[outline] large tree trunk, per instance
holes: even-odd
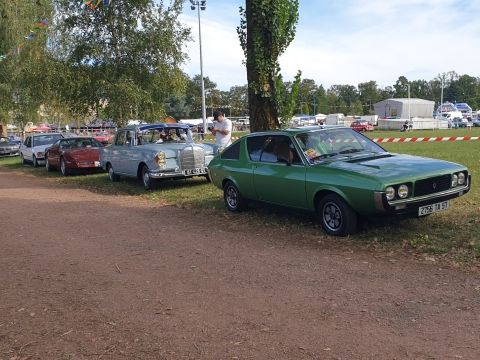
[[[265,30],[252,13],[252,0],[246,0],[246,5],[245,10],[247,22],[247,56],[246,63],[248,87],[249,112],[250,120],[250,128],[251,132],[256,132],[279,128],[278,113],[274,98],[275,90],[274,74],[268,77],[263,84],[258,84],[260,76],[255,64],[255,56],[256,50],[254,44],[254,35],[262,34]],[[264,49],[266,53],[270,49]]]

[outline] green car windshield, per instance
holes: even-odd
[[[339,156],[346,156],[349,154],[361,153],[370,155],[375,154],[384,154],[386,151],[368,138],[351,129],[342,128],[336,129],[327,129],[302,133],[295,136],[297,142],[307,158],[312,162],[320,161],[324,159]]]

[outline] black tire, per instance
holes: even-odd
[[[33,167],[36,167],[34,168],[38,167],[38,162],[36,157],[35,156],[34,154],[32,160]]]
[[[109,164],[107,165],[107,169],[108,175],[109,177],[112,182],[116,182],[120,180],[120,179],[119,175],[115,174],[115,173],[111,164]]]
[[[69,170],[66,166],[66,164],[64,158],[62,158],[64,157],[60,158],[60,170],[63,176],[67,176],[70,175],[70,171]]]
[[[354,233],[358,230],[357,223],[358,216],[344,200],[339,196],[335,194],[328,194],[319,201],[317,209],[320,222],[325,232],[333,236],[346,236]]]
[[[145,190],[149,190],[153,189],[154,181],[155,180],[152,180],[150,176],[148,167],[145,165],[143,165],[141,169],[140,175],[140,179]]]
[[[45,154],[45,165],[47,172],[49,172],[53,171],[53,167],[51,166],[49,161],[48,158],[48,154]]]
[[[227,181],[224,186],[224,199],[225,205],[228,210],[232,212],[240,212],[245,210],[247,202],[240,193],[238,189],[234,183],[230,181]]]

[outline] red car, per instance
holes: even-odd
[[[374,129],[373,125],[366,121],[358,120],[356,121],[355,121],[351,124],[351,128],[356,131],[359,132],[369,131],[373,131]]]
[[[105,145],[110,144],[113,138],[113,135],[107,132],[99,132],[93,135],[94,139],[95,139]]]
[[[60,169],[61,173],[66,176],[73,172],[84,171],[96,171],[101,170],[101,167],[99,159],[100,153],[100,149],[103,145],[98,141],[90,137],[75,137],[73,138],[64,138],[60,139],[47,149],[45,155],[45,164],[47,171],[51,171],[54,169]]]

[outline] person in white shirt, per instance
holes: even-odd
[[[225,117],[223,112],[219,111],[216,111],[213,113],[214,119],[213,127],[211,131],[213,135],[215,135],[216,139],[216,143],[219,147],[219,151],[222,151],[223,149],[231,144],[232,130],[232,123],[229,119]]]

